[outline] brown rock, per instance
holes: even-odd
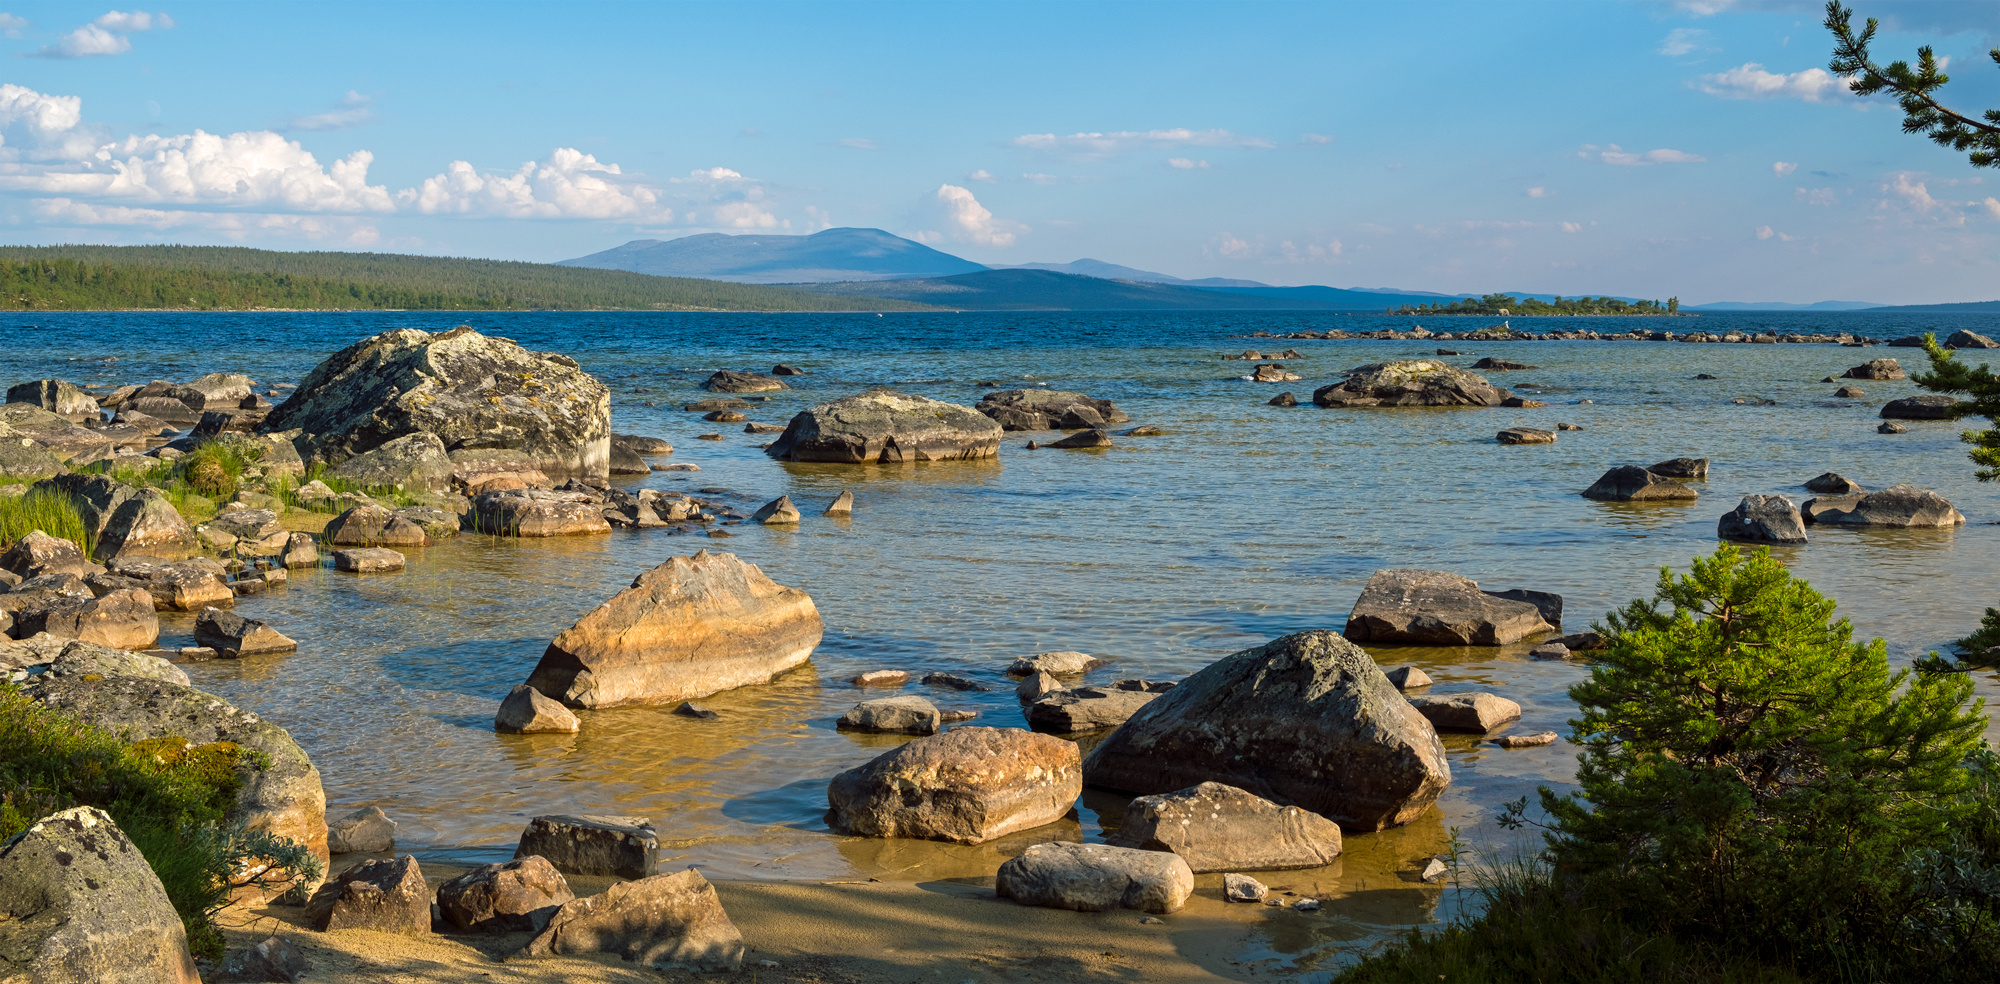
[[[752,516],[753,520],[765,525],[797,525],[800,521],[801,515],[798,509],[793,505],[788,496],[781,496],[758,509]]]
[[[563,876],[545,858],[530,856],[504,863],[479,865],[442,884],[436,894],[442,916],[461,932],[497,933],[522,931],[541,932],[560,906],[576,898]]]
[[[306,904],[306,915],[313,929],[322,932],[359,929],[402,935],[429,935],[431,927],[430,891],[416,859],[407,854],[396,860],[366,860],[352,866],[318,888]]]
[[[574,713],[560,703],[545,696],[526,684],[515,685],[503,701],[493,724],[497,732],[520,734],[545,733],[573,733],[580,730],[580,722]]]
[[[1502,725],[1519,719],[1521,712],[1518,703],[1487,693],[1412,696],[1408,698],[1410,704],[1440,731],[1488,732]]]
[[[640,817],[580,815],[536,816],[523,831],[514,856],[518,859],[539,855],[557,870],[568,874],[610,876],[634,879],[649,877],[657,871],[658,836],[650,820]]]
[[[1184,859],[1194,873],[1279,870],[1318,867],[1331,863],[1342,853],[1342,836],[1338,824],[1295,806],[1283,807],[1234,787],[1214,782],[1206,782],[1177,792],[1138,797],[1130,803],[1118,828],[1106,840],[1110,844],[1147,850],[1170,851]]]
[[[1692,500],[1698,497],[1696,490],[1644,468],[1629,465],[1615,467],[1607,471],[1597,482],[1580,494],[1586,498],[1601,501],[1655,501]]]
[[[66,639],[73,639],[119,649],[137,651],[151,648],[159,639],[159,623],[152,597],[146,590],[134,588],[110,592],[102,597],[88,600],[67,599],[42,601],[25,606],[13,613],[16,635],[25,637],[44,632]]]
[[[1501,747],[1510,749],[1540,747],[1551,745],[1557,741],[1559,736],[1553,731],[1527,735],[1509,735],[1496,739],[1495,743]]]
[[[328,824],[328,847],[331,854],[358,853],[385,853],[393,850],[397,824],[376,805],[360,809]]]
[[[944,734],[916,739],[835,777],[829,785],[827,823],[836,830],[857,836],[914,838],[976,844],[1057,821],[1070,812],[1082,790],[1080,757],[1076,743],[1019,729],[961,727]]]
[[[837,723],[838,728],[875,733],[902,733],[922,735],[936,734],[941,724],[940,711],[927,699],[913,694],[862,701],[846,712]]]
[[[244,656],[297,651],[298,644],[263,621],[245,618],[213,607],[204,609],[196,619],[194,630],[195,639],[199,645],[213,649],[223,658],[240,658]]]
[[[684,871],[617,884],[601,895],[572,900],[560,906],[545,928],[524,947],[522,955],[613,953],[624,959],[657,968],[684,968],[702,972],[739,970],[745,952],[741,936],[727,916],[712,886],[693,868]]]

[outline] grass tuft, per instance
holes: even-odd
[[[49,489],[40,489],[18,496],[0,497],[0,550],[4,550],[29,533],[38,530],[48,535],[75,543],[87,558],[94,550],[94,532],[68,495]]]

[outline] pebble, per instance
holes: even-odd
[[[1292,908],[1296,911],[1305,912],[1319,911],[1322,907],[1322,903],[1318,899],[1310,898],[1302,898],[1292,904]]]
[[[1892,422],[1885,422],[1878,426],[1877,431],[1882,434],[1897,434],[1906,433],[1909,429],[1904,425]]]
[[[1153,916],[1145,916],[1138,921],[1142,925],[1163,925],[1165,921]]]
[[[1450,869],[1441,859],[1434,857],[1427,862],[1420,875],[1421,879],[1428,883],[1435,882],[1444,877]]]
[[[719,441],[724,440],[723,435],[717,433],[698,434],[696,438],[700,440]]]

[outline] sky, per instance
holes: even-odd
[[[1825,68],[1832,47],[1819,4],[1791,0],[1289,3],[176,3],[161,10],[15,3],[0,19],[0,243],[238,244],[275,249],[368,250],[555,262],[636,240],[709,232],[803,234],[835,226],[877,227],[983,263],[1061,262],[1088,257],[1178,276],[1456,292],[1507,290],[1723,301],[1930,303],[2000,298],[2000,171],[1898,130],[1902,114],[1887,98],[1856,99]],[[1884,18],[1876,61],[1909,58],[1925,43],[1949,59],[1945,102],[1973,115],[2000,106],[2000,1],[1856,0],[1858,16]]]

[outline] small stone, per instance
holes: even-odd
[[[661,464],[656,463],[652,467],[655,472],[697,472],[701,470],[699,466],[689,463]]]
[[[788,496],[780,496],[779,498],[767,503],[753,514],[752,519],[765,525],[777,525],[782,524],[795,525],[800,522],[801,515]]]
[[[1435,882],[1444,877],[1450,869],[1441,859],[1434,857],[1429,860],[1420,873],[1420,878],[1427,883]]]
[[[1842,386],[1835,391],[1834,396],[1838,398],[1855,399],[1861,398],[1865,396],[1865,391],[1853,386]]]
[[[1488,732],[1501,725],[1518,719],[1521,713],[1518,703],[1487,693],[1463,694],[1410,697],[1411,704],[1440,731]]]
[[[678,706],[673,713],[679,715],[699,719],[712,720],[720,717],[718,712],[692,701],[687,701]]]
[[[405,556],[399,552],[385,548],[358,548],[334,551],[335,570],[357,573],[389,573],[403,570],[405,566]]]
[[[1318,911],[1322,908],[1322,904],[1318,899],[1310,898],[1300,898],[1290,906],[1296,911],[1303,912],[1311,912]]]
[[[1499,431],[1496,437],[1499,443],[1504,445],[1547,444],[1557,443],[1557,436],[1555,432],[1540,429],[1524,427],[1514,427]]]
[[[1549,661],[1566,661],[1573,657],[1568,647],[1559,642],[1549,642],[1535,646],[1528,654],[1531,659]]]
[[[1144,916],[1138,921],[1142,925],[1164,925],[1164,920],[1154,916]]]
[[[1553,731],[1527,735],[1508,735],[1496,740],[1496,744],[1503,748],[1513,749],[1539,747],[1551,745],[1558,739],[1558,735]]]
[[[194,636],[199,645],[212,648],[226,658],[239,658],[243,656],[297,651],[298,646],[295,641],[278,632],[267,623],[210,607],[198,614],[194,627]],[[250,582],[236,582],[263,584],[261,580]]]
[[[1268,892],[1266,886],[1250,876],[1237,873],[1224,873],[1225,899],[1230,902],[1246,903],[1263,901]]]
[[[702,419],[712,422],[721,423],[732,423],[743,422],[748,418],[742,413],[730,410],[717,410],[704,415]]]
[[[826,509],[822,515],[832,517],[846,517],[851,516],[853,509],[854,497],[851,491],[843,491]]]
[[[1103,661],[1084,653],[1072,651],[1052,651],[1015,659],[1006,670],[1008,675],[1021,676],[1030,675],[1036,672],[1045,672],[1055,676],[1080,676],[1104,664]]]
[[[572,733],[580,730],[580,720],[566,707],[524,683],[514,687],[503,701],[494,722],[496,732],[518,734],[555,733]]]
[[[992,689],[987,686],[964,676],[942,672],[933,672],[923,677],[921,682],[926,685],[939,686],[961,691],[982,691]]]
[[[1161,428],[1151,425],[1143,425],[1121,432],[1122,436],[1142,437],[1155,436],[1162,436],[1165,432]]]
[[[1878,426],[1877,431],[1882,434],[1900,434],[1905,433],[1909,430],[1906,425],[1886,421]]]
[[[393,851],[397,824],[377,806],[369,806],[328,824],[328,851],[333,854],[354,853],[384,853]]]
[[[1581,431],[1585,429],[1580,425],[1564,422],[1560,422],[1556,425],[1558,431]]]
[[[1385,674],[1389,681],[1399,690],[1405,691],[1429,686],[1434,682],[1425,672],[1418,668],[1406,665],[1389,671]]]
[[[1048,673],[1039,671],[1021,681],[1016,690],[1018,699],[1024,704],[1032,704],[1050,694],[1065,689],[1064,685],[1055,677]]]
[[[1048,447],[1059,449],[1085,449],[1108,448],[1114,446],[1109,435],[1104,429],[1094,428],[1081,431],[1051,443]]]
[[[724,439],[723,435],[716,433],[706,433],[697,435],[697,440],[716,441],[720,441]]]
[[[1288,408],[1297,406],[1298,402],[1294,394],[1290,392],[1282,392],[1267,402],[1267,405]]]
[[[855,687],[900,686],[908,682],[909,675],[906,671],[896,670],[877,670],[865,672],[854,677],[850,681]]]
[[[902,733],[928,735],[937,733],[941,722],[938,708],[925,698],[913,695],[881,698],[861,702],[844,714],[837,723],[840,728],[875,733]]]
[[[980,716],[980,711],[972,709],[947,709],[940,709],[940,723],[954,723],[973,720]]]

